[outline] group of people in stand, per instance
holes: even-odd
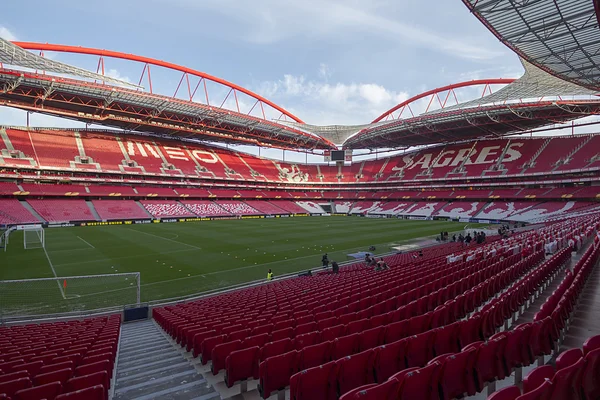
[[[485,242],[486,238],[486,236],[485,232],[481,231],[482,232],[474,232],[473,236],[472,237],[470,232],[465,237],[461,232],[457,237],[455,233],[452,237],[452,242],[458,242],[463,243],[467,245],[469,245],[473,242],[477,244],[481,244]]]
[[[365,256],[365,263],[367,267],[374,268],[374,271],[380,271],[389,269],[389,266],[385,262],[383,258],[381,258],[378,260],[373,256],[371,254],[367,253]]]

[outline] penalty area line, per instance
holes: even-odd
[[[96,248],[92,245],[90,243],[79,236],[76,237],[78,238],[86,244],[92,248],[94,248],[94,249]]]

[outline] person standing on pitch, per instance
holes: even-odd
[[[274,274],[273,274],[271,269],[269,269],[267,275],[267,280],[270,281],[273,279]]]

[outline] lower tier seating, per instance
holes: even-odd
[[[117,316],[94,318],[76,321],[48,323],[37,325],[28,325],[9,327],[0,327],[0,398],[25,399],[76,399],[107,400],[119,341],[121,318]]]
[[[241,201],[237,201],[231,200],[232,201],[221,200],[217,200],[215,203],[230,213],[234,215],[253,215],[264,214],[245,203]]]
[[[31,223],[40,223],[40,221],[28,210],[23,206],[19,200],[13,199],[0,199],[0,225],[24,224]]]
[[[49,222],[87,221],[91,221],[96,220],[87,204],[84,200],[75,199],[71,200],[49,199],[31,199],[27,201],[40,216],[45,220]]]
[[[181,204],[177,201],[159,200],[141,200],[140,202],[148,212],[157,218],[174,217],[194,217],[197,215],[194,214]]]
[[[133,219],[148,219],[149,217],[147,213],[142,210],[136,202],[131,200],[93,200],[92,203],[98,214],[102,220]]]
[[[327,274],[282,281],[217,296],[195,302],[155,310],[154,315],[158,323],[181,345],[200,358],[203,364],[210,363],[214,375],[224,369],[227,386],[249,379],[259,379],[259,388],[263,399],[291,384],[291,399],[335,399],[365,384],[383,384],[394,374],[412,368],[425,368],[435,357],[448,353],[464,362],[461,352],[493,335],[498,327],[503,325],[507,313],[513,313],[569,260],[573,238],[590,235],[589,226],[599,227],[598,220],[587,218],[568,221],[500,240],[489,238],[490,243],[464,248],[452,242],[434,257],[396,264],[387,258],[392,270],[377,272],[358,263],[341,270],[339,274]],[[544,262],[545,246],[548,241],[556,242],[556,254]],[[451,399],[462,394],[449,371],[446,380],[454,385],[449,391]],[[463,392],[479,390],[480,386],[474,386]],[[474,315],[464,321],[464,316],[475,311]],[[444,359],[436,359],[442,369]]]
[[[185,207],[186,207],[195,214],[201,217],[214,217],[231,216],[232,214],[212,201],[182,201]]]

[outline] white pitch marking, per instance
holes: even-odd
[[[95,248],[95,247],[85,240],[79,236],[77,236],[78,238],[92,248],[96,249]]]
[[[51,268],[55,278],[58,278],[58,277],[55,270],[53,265],[47,252],[45,247],[43,247],[44,252]],[[62,297],[66,300],[66,298],[62,287],[61,284],[58,279],[57,280],[57,284],[61,293]]]
[[[156,235],[138,230],[129,228],[125,228],[127,229],[135,232],[140,233],[158,238],[176,243],[187,246],[191,248],[194,248],[198,250],[202,250],[201,248],[196,246],[185,243],[171,239]]]

